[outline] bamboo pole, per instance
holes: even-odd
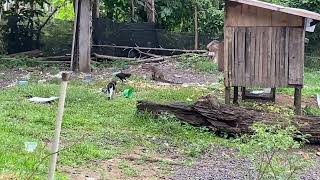
[[[67,84],[70,77],[70,74],[68,73],[62,73],[62,80],[60,90],[60,95],[58,107],[58,110],[56,118],[55,131],[54,140],[51,151],[52,154],[49,167],[48,180],[54,180],[54,176],[56,168],[57,156],[58,151],[59,147],[60,135],[62,122],[64,109],[65,100],[67,87]]]

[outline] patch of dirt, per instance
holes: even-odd
[[[180,164],[172,159],[167,157],[163,157],[159,154],[154,154],[150,155],[142,148],[136,148],[136,149],[117,158],[112,159],[103,161],[99,161],[91,162],[85,167],[60,167],[59,171],[67,175],[68,178],[73,179],[82,180],[86,180],[92,178],[96,180],[104,179],[105,180],[119,180],[128,179],[132,180],[153,179],[166,179],[167,173],[172,172],[172,166],[177,166]]]
[[[0,90],[5,88],[10,87],[15,85],[18,79],[28,78],[28,71],[23,70],[19,69],[15,70],[8,70],[1,72],[0,73]]]
[[[257,174],[253,165],[252,162],[244,158],[239,158],[237,151],[227,148],[215,146],[213,151],[206,154],[192,166],[176,169],[176,173],[168,179],[175,180],[183,180],[187,179],[198,180],[238,180],[255,179]],[[315,154],[320,151],[320,146],[308,146],[298,151],[292,153],[297,153],[304,157],[311,158],[314,162],[313,166],[307,169],[305,172],[299,173],[298,179],[303,180],[320,180],[320,157]]]
[[[194,70],[190,69],[182,69],[178,67],[178,62],[172,61],[165,61],[167,62],[155,63],[154,63],[149,64],[155,66],[165,75],[165,79],[173,82],[178,83],[206,84],[210,84],[218,82],[219,78],[222,78],[222,74],[218,72],[214,74],[199,72],[195,72]],[[136,65],[138,66],[133,66],[129,67],[126,71],[135,75],[141,76],[147,78],[145,79],[150,79],[151,75],[150,71],[142,68],[142,65]]]
[[[276,104],[280,105],[281,106],[294,107],[294,98],[295,97],[282,94],[277,94],[276,97]],[[302,108],[306,107],[307,106],[314,107],[312,108],[317,108],[318,106],[317,102],[317,98],[315,97],[302,97]]]
[[[193,165],[189,167],[181,168],[177,169],[176,173],[169,179],[176,180],[184,180],[188,179],[199,180],[231,180],[254,179],[254,168],[252,164],[249,160],[243,159],[237,157],[237,152],[234,150],[218,146],[214,146],[212,151],[206,154],[198,161]]]

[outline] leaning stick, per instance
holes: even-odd
[[[56,168],[57,156],[59,155],[57,154],[59,147],[60,135],[64,109],[65,100],[67,87],[67,84],[70,77],[70,74],[68,73],[62,73],[62,79],[60,91],[60,95],[58,107],[58,110],[56,118],[55,131],[54,140],[51,151],[52,154],[49,167],[48,180],[52,180],[54,179],[54,175]]]

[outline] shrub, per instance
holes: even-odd
[[[294,140],[293,135],[297,130],[293,127],[288,127],[284,129],[276,126],[269,126],[262,124],[257,124],[252,127],[254,133],[251,135],[245,136],[239,139],[241,142],[239,146],[240,153],[245,156],[251,159],[255,166],[257,172],[256,179],[295,179],[298,172],[304,170],[311,162],[308,158],[304,159],[301,155],[295,154],[294,151],[302,146],[304,142],[298,142]]]

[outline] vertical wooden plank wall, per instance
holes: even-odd
[[[225,85],[229,87],[234,86],[272,88],[294,86],[303,86],[304,40],[304,18],[292,15],[232,2],[227,5],[227,10],[225,22],[225,34],[224,51],[225,81]]]
[[[225,53],[225,66],[228,67],[225,72],[228,77],[226,80],[229,86],[254,87],[270,88],[279,87],[286,87],[290,85],[303,85],[303,37],[303,29],[298,28],[278,27],[226,27],[226,35],[225,51],[229,53]]]

